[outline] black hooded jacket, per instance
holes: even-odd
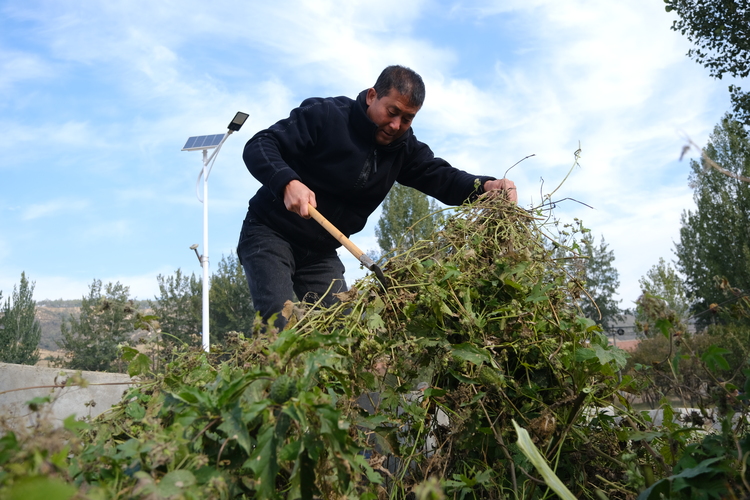
[[[283,197],[286,185],[293,180],[299,180],[315,193],[318,209],[331,223],[348,236],[363,229],[369,216],[385,198],[395,181],[417,189],[448,205],[458,205],[482,193],[482,184],[493,177],[471,175],[453,167],[443,159],[436,158],[429,147],[416,139],[411,128],[400,138],[385,146],[378,145],[375,141],[377,127],[366,114],[365,90],[354,100],[347,97],[308,98],[286,118],[254,135],[245,146],[243,158],[248,170],[263,185],[249,202],[249,216],[278,232],[291,243],[322,251],[335,249],[341,244],[312,219],[305,219],[285,208]]]

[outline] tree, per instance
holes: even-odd
[[[672,29],[685,35],[696,47],[688,51],[688,56],[708,69],[712,77],[720,79],[726,74],[739,78],[746,78],[750,72],[750,38],[747,33],[750,22],[750,8],[744,0],[665,0],[667,12],[674,12],[680,17],[672,23]],[[738,120],[750,126],[750,94],[731,84],[728,88],[732,98],[732,104]]]
[[[59,344],[67,354],[65,368],[80,370],[101,371],[121,371],[125,368],[120,360],[118,345],[123,344],[131,344],[131,338],[136,329],[135,324],[139,307],[129,296],[129,288],[119,283],[108,283],[103,289],[101,280],[95,279],[90,286],[89,296],[83,297],[79,316],[70,315],[61,326],[62,338]]]
[[[687,331],[691,304],[685,284],[675,269],[660,258],[659,263],[651,268],[644,277],[639,279],[642,294],[636,301],[636,328],[650,338],[660,332],[660,328],[655,328],[663,320],[668,321],[671,326],[670,333],[683,333]]]
[[[38,346],[41,335],[41,326],[36,317],[36,304],[33,298],[35,283],[30,283],[22,271],[20,285],[13,288],[12,297],[8,298],[2,308],[2,317],[0,317],[0,361],[7,363],[24,364],[33,365],[39,360]]]
[[[211,278],[209,294],[209,315],[211,338],[211,343],[223,342],[226,333],[230,331],[238,331],[249,335],[252,331],[255,318],[255,312],[243,268],[235,254],[231,254],[227,257],[223,256]],[[199,345],[202,328],[202,280],[193,274],[188,277],[178,269],[173,276],[166,277],[159,275],[157,278],[161,295],[149,303],[159,320],[160,328],[166,335],[163,340],[168,341],[171,335],[190,345]]]
[[[157,276],[160,295],[153,301],[149,301],[150,306],[158,318],[160,327],[163,333],[168,334],[163,337],[166,342],[173,343],[177,341],[190,345],[199,343],[199,338],[202,328],[202,282],[193,273],[188,277],[178,268],[173,276]]]
[[[660,258],[658,264],[654,265],[639,281],[642,292],[663,299],[669,308],[673,310],[676,314],[686,322],[690,315],[690,309],[691,303],[685,283],[676,270],[671,264],[666,263],[664,259]]]
[[[684,211],[681,218],[680,241],[676,246],[677,264],[679,270],[686,278],[686,285],[700,326],[711,322],[711,314],[704,314],[714,304],[723,304],[727,299],[724,292],[717,287],[717,279],[726,278],[733,287],[750,293],[750,185],[713,169],[707,169],[693,159],[691,166],[690,185],[694,190],[695,211]],[[732,120],[727,114],[715,128],[705,149],[707,156],[731,172],[745,176],[750,175],[750,142],[746,131],[739,122]]]
[[[750,37],[747,30],[750,25],[750,7],[745,0],[665,0],[667,12],[674,12],[680,17],[673,22],[671,29],[685,35],[697,47],[689,50],[688,55],[709,70],[712,77],[720,79],[726,74],[740,78],[746,78],[750,72]],[[734,109],[738,119],[746,125],[750,125],[750,94],[741,91],[740,87],[731,84],[729,88]]]
[[[590,232],[582,237],[583,249],[583,254],[586,259],[582,271],[586,290],[591,298],[584,296],[581,306],[583,313],[602,327],[605,331],[612,327],[615,323],[624,319],[622,312],[619,307],[620,300],[615,300],[614,296],[619,286],[619,274],[613,263],[615,259],[613,250],[609,250],[603,236],[599,247],[595,246],[594,239]]]
[[[231,253],[227,258],[223,256],[217,267],[217,271],[212,275],[209,295],[210,305],[209,313],[212,342],[223,342],[228,331],[236,331],[248,334],[252,332],[254,320],[256,316],[244,271],[236,255]]]
[[[381,251],[385,254],[391,251],[396,247],[408,248],[421,239],[427,239],[440,224],[441,219],[437,202],[426,195],[412,188],[398,184],[395,184],[385,199],[382,205],[382,212],[375,231]]]

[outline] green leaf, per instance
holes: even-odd
[[[289,443],[282,448],[278,455],[279,461],[292,461],[296,460],[299,456],[300,452],[302,448],[302,440],[296,440]]]
[[[340,356],[333,352],[328,350],[321,349],[311,353],[306,358],[306,364],[303,378],[307,380],[313,375],[317,373],[322,367],[327,367],[335,370],[341,358]]]
[[[711,465],[724,459],[721,457],[714,457],[702,461],[695,467],[683,470],[678,474],[672,477],[672,479],[681,478],[691,478],[703,474],[720,472],[724,469],[720,467],[714,467]]]
[[[139,456],[141,452],[141,444],[136,438],[132,438],[116,446],[117,452],[114,457],[116,459],[124,459],[128,460]]]
[[[702,354],[701,359],[711,371],[724,370],[729,370],[730,368],[729,364],[724,357],[724,355],[732,352],[727,349],[714,345],[712,345]]]
[[[312,500],[318,491],[317,487],[315,485],[315,468],[316,462],[311,458],[306,450],[304,450],[299,458],[300,472],[300,491],[302,499],[300,500]]]
[[[216,403],[220,408],[234,403],[242,394],[249,385],[262,375],[257,373],[250,374],[250,373],[230,381],[228,384],[219,386],[218,390],[220,393]]]
[[[627,353],[621,349],[613,346],[606,348],[594,343],[591,348],[581,348],[576,351],[576,361],[582,362],[597,359],[601,365],[605,365],[613,361],[618,369],[622,369],[627,364]]]
[[[184,470],[177,470],[168,473],[162,478],[158,485],[158,491],[161,496],[166,497],[174,497],[180,495],[184,489],[196,484],[196,478],[190,471]]]
[[[65,429],[70,431],[75,432],[82,430],[88,430],[91,426],[86,422],[75,419],[75,415],[71,415],[63,420],[63,425]]]
[[[249,457],[252,451],[252,445],[247,426],[242,419],[242,410],[238,403],[230,411],[221,411],[221,416],[223,421],[217,428],[222,431],[231,439],[235,439]]]
[[[518,275],[524,273],[531,263],[527,261],[523,261],[525,262],[521,262],[512,268],[509,272],[510,275]]]
[[[635,431],[628,434],[628,438],[633,441],[641,441],[650,442],[654,439],[659,438],[664,436],[664,433],[655,431]]]
[[[4,436],[0,437],[0,465],[2,465],[12,458],[20,449],[18,441],[16,435],[13,431],[8,431]]]
[[[121,345],[120,348],[122,351],[122,359],[125,361],[130,361],[134,359],[140,352],[136,349],[130,346],[125,345]]]
[[[644,491],[638,496],[637,500],[661,500],[669,497],[670,489],[670,481],[666,479],[659,480],[650,487]]]
[[[424,396],[425,398],[436,397],[440,397],[444,396],[447,392],[447,391],[443,389],[439,389],[428,387],[424,392]]]
[[[482,391],[478,391],[472,398],[469,403],[462,403],[461,405],[462,407],[466,406],[470,406],[474,405],[486,395],[486,392]]]
[[[359,373],[359,377],[362,381],[365,387],[370,388],[368,389],[373,389],[377,388],[378,381],[372,373],[368,372]]]
[[[441,314],[442,312],[441,316],[444,315],[455,317],[457,316],[450,308],[445,302],[441,301],[438,302],[439,306],[439,310]]]
[[[385,328],[385,324],[380,315],[376,313],[373,313],[368,316],[367,322],[368,328],[374,331],[383,331]]]
[[[529,459],[540,474],[548,486],[564,500],[575,500],[575,497],[555,474],[534,445],[527,431],[519,426],[513,419],[512,421],[513,425],[518,435],[517,444],[525,456]]]
[[[670,332],[673,327],[672,323],[666,319],[663,318],[656,320],[655,325],[667,339],[670,337]]]
[[[205,392],[204,390],[194,387],[182,386],[180,392],[171,395],[177,399],[193,405],[197,405],[201,403],[207,404],[210,400],[209,396]]]
[[[282,331],[276,341],[272,344],[271,348],[281,356],[283,356],[293,345],[297,343],[300,337],[296,330],[291,329],[287,329]]]
[[[543,284],[539,281],[532,289],[529,293],[524,302],[529,302],[534,303],[549,300],[546,293],[552,287],[551,283],[543,287]]]
[[[292,359],[298,356],[303,353],[307,352],[312,351],[321,347],[321,343],[313,339],[309,338],[301,338],[300,341],[295,344],[288,354],[288,359]]]
[[[448,372],[455,378],[460,382],[468,384],[475,384],[478,382],[477,381],[473,379],[468,377],[457,371],[452,369],[448,369]]]
[[[362,418],[358,418],[357,425],[365,428],[370,430],[374,430],[377,428],[390,421],[388,417],[381,415],[376,414]]]
[[[576,350],[575,354],[575,358],[577,362],[583,362],[588,361],[593,359],[597,359],[597,355],[593,348],[582,348]]]
[[[143,375],[148,373],[150,368],[150,359],[145,354],[138,352],[137,354],[128,365],[128,374],[132,377],[139,375]]]
[[[685,356],[673,356],[671,360],[672,369],[674,370],[674,375],[678,376],[680,371],[679,369],[680,365],[680,361],[681,359],[685,359]]]
[[[40,476],[32,476],[18,479],[10,489],[8,495],[8,500],[69,500],[76,494],[77,490],[75,487],[57,478],[52,478]]]
[[[523,292],[523,287],[518,283],[508,278],[503,280],[504,284],[509,286],[519,291]]]
[[[474,344],[470,343],[461,343],[453,346],[451,350],[453,357],[479,365],[484,362],[491,363],[491,357],[487,350],[478,347]]]
[[[449,264],[445,266],[446,272],[444,276],[439,281],[440,283],[448,281],[452,279],[461,275],[461,272],[453,265]]]
[[[133,401],[127,405],[125,412],[127,416],[131,418],[135,421],[139,421],[143,419],[146,413],[144,408],[136,401]]]
[[[275,426],[267,424],[258,437],[258,443],[251,457],[245,462],[245,466],[250,468],[254,471],[256,479],[257,495],[260,498],[276,498],[275,480],[279,470],[279,466],[277,458],[277,447],[278,445],[276,437]]]
[[[26,402],[26,403],[31,411],[37,411],[45,404],[50,403],[51,399],[50,396],[45,396],[41,397],[36,397]]]

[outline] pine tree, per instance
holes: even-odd
[[[682,318],[686,320],[690,315],[690,302],[685,284],[683,280],[679,275],[676,269],[662,258],[660,258],[658,264],[654,265],[647,273],[647,274],[639,279],[639,284],[642,292],[658,297],[666,301],[667,305],[673,310]]]
[[[421,192],[406,186],[395,184],[385,199],[382,205],[382,212],[375,231],[381,251],[385,254],[397,247],[408,248],[421,239],[428,238],[441,222],[438,203]]]
[[[227,257],[223,256],[217,267],[216,272],[212,275],[209,295],[210,307],[209,311],[212,342],[223,342],[227,331],[237,331],[249,335],[252,331],[255,318],[255,312],[244,271],[235,254],[231,254]]]
[[[238,331],[249,335],[252,331],[255,318],[255,312],[243,268],[235,254],[222,257],[211,277],[209,295],[209,315],[211,339],[211,344],[223,342],[226,333],[230,331]],[[199,345],[202,328],[202,280],[194,275],[186,276],[178,269],[173,276],[158,276],[160,296],[149,302],[158,320],[166,342],[173,336],[178,340],[191,345]]]
[[[193,274],[187,276],[178,268],[174,275],[165,277],[160,274],[157,278],[160,295],[148,303],[158,318],[164,341],[172,344],[181,342],[190,345],[198,345],[202,328],[202,280]]]
[[[585,288],[590,297],[583,297],[581,308],[585,315],[600,325],[605,331],[612,328],[614,324],[625,319],[619,306],[620,301],[614,298],[620,283],[618,270],[612,265],[615,259],[613,250],[609,250],[603,235],[599,247],[595,246],[594,239],[589,232],[582,238],[583,248],[583,254],[586,258],[583,267],[583,280],[585,284]]]
[[[126,368],[121,361],[118,346],[121,344],[130,345],[137,318],[138,306],[129,296],[129,288],[118,283],[108,283],[103,289],[101,280],[95,279],[90,286],[89,296],[83,297],[79,316],[70,315],[61,326],[62,338],[58,345],[66,352],[65,368],[94,371],[122,371]]]
[[[642,294],[636,301],[636,328],[647,336],[651,336],[657,332],[654,321],[661,318],[669,320],[675,332],[686,332],[690,315],[690,302],[685,284],[675,269],[661,257],[658,264],[653,266],[639,281]]]
[[[750,294],[750,185],[711,168],[706,169],[699,162],[692,160],[691,165],[690,185],[694,190],[695,211],[684,211],[681,218],[680,240],[675,249],[678,269],[686,278],[686,286],[693,301],[693,308],[700,326],[712,322],[712,315],[705,312],[712,309],[712,304],[722,304],[729,299],[717,285],[725,278],[732,286]],[[750,143],[747,132],[740,123],[725,116],[720,124],[716,126],[705,149],[706,155],[725,169],[745,177],[750,176]]]
[[[36,318],[36,304],[33,298],[35,283],[30,283],[23,272],[18,288],[14,287],[12,296],[8,298],[2,308],[2,317],[0,317],[0,361],[7,363],[34,365],[39,358],[38,346],[41,335],[41,327],[39,322]]]

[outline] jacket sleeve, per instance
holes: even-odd
[[[270,127],[255,134],[246,144],[243,154],[243,159],[247,168],[254,177],[265,186],[278,198],[283,198],[284,189],[289,182],[301,179],[292,166],[302,159],[306,150],[314,146],[327,112],[327,107],[323,99],[306,99],[299,107],[292,110],[288,118],[281,120]]]
[[[494,177],[488,176],[474,175],[454,167],[441,158],[436,157],[429,147],[414,138],[410,145],[409,159],[397,178],[398,183],[417,189],[422,192],[437,199],[444,204],[455,206],[475,199],[484,192],[483,185],[488,180],[494,180]]]

